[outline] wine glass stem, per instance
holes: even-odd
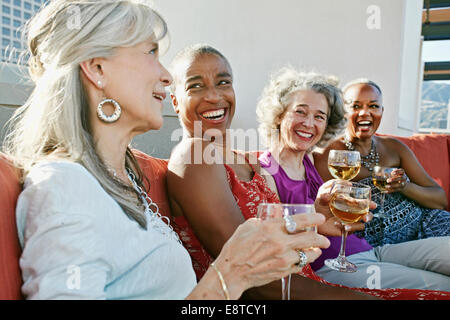
[[[291,275],[288,276],[281,279],[282,285],[282,300],[290,300],[290,289]]]
[[[340,248],[339,259],[345,259],[345,255],[346,241],[348,232],[347,231],[344,224],[342,226],[343,229],[342,234],[341,246]]]
[[[381,201],[380,206],[381,204],[380,211],[380,215],[384,215],[384,206],[385,196],[385,192],[381,192],[381,196],[380,203]]]

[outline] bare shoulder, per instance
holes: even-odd
[[[400,140],[393,137],[387,136],[376,136],[376,138],[381,145],[385,148],[388,154],[396,154],[400,155],[406,153],[412,153],[412,152],[408,146]]]
[[[345,149],[345,146],[341,138],[337,138],[328,144],[326,147],[322,148],[316,148],[312,154],[313,157],[315,162],[313,163],[322,163],[323,161],[327,162],[328,158],[328,153],[329,155],[330,150],[341,150]]]
[[[170,156],[168,167],[169,171],[183,170],[188,167],[192,167],[192,165],[197,165],[194,167],[201,167],[201,165],[207,164],[212,162],[205,161],[205,157],[204,151],[208,149],[215,149],[214,145],[209,141],[204,140],[199,138],[183,138],[179,144],[174,147]],[[210,154],[214,154],[214,152],[210,152]]]

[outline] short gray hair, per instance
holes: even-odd
[[[349,82],[343,86],[342,91],[344,93],[351,87],[355,85],[362,84],[370,85],[379,91],[380,95],[382,95],[382,91],[379,85],[374,82],[373,81],[366,78],[358,78]]]
[[[344,116],[343,100],[341,90],[337,87],[339,82],[337,78],[333,76],[320,74],[313,72],[305,72],[299,71],[291,67],[285,67],[271,77],[269,83],[264,89],[261,97],[257,105],[256,111],[259,124],[259,130],[266,145],[269,146],[272,140],[274,132],[278,132],[279,129],[277,121],[289,106],[292,94],[300,90],[311,90],[324,95],[328,103],[329,109],[327,117],[327,127],[321,139],[317,144],[318,147],[323,147],[333,138],[339,134],[345,127],[346,120]]]

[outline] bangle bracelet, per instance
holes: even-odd
[[[221,273],[221,272],[216,268],[215,261],[211,263],[211,265],[216,272],[219,278],[222,288],[223,291],[225,295],[226,300],[230,300],[230,298],[228,290],[225,282],[223,277]]]

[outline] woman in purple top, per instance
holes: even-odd
[[[285,68],[273,78],[266,88],[257,107],[257,114],[260,125],[259,129],[269,149],[258,157],[261,165],[267,173],[266,179],[274,181],[268,185],[275,186],[282,203],[315,203],[318,192],[323,192],[330,184],[323,185],[323,181],[314,166],[312,157],[310,153],[314,147],[323,147],[334,136],[342,130],[345,124],[343,100],[335,78],[312,73],[302,73],[290,68]],[[365,239],[352,234],[347,237],[346,254],[349,260],[358,266],[357,273],[347,273],[337,272],[323,265],[326,258],[335,258],[339,252],[341,239],[339,235],[340,228],[329,230],[330,222],[318,227],[318,232],[328,236],[331,244],[311,266],[316,273],[327,281],[353,287],[384,288],[410,288],[415,289],[450,290],[450,263],[443,258],[449,256],[449,239],[435,238],[408,242],[401,244],[372,248]],[[363,223],[358,223],[351,226],[353,231],[364,228]],[[337,219],[331,216],[326,219]]]

